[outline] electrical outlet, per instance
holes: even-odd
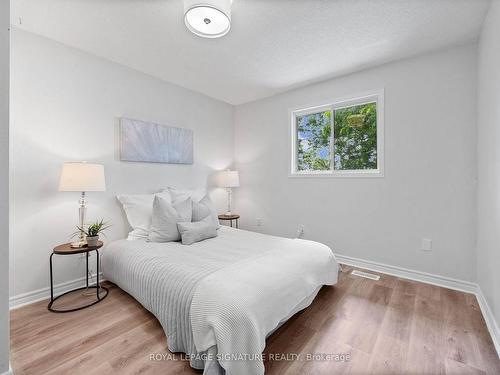
[[[256,218],[256,225],[258,226],[262,226],[263,224],[263,219],[261,218]]]
[[[422,238],[421,243],[421,250],[424,251],[432,251],[432,239],[428,239]]]

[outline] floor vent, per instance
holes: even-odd
[[[351,273],[351,275],[353,275],[370,279],[377,281],[381,278],[379,277],[381,276],[370,273],[364,272],[357,270],[353,270]]]

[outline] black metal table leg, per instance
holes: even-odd
[[[100,302],[99,289],[100,291],[99,276],[99,252],[100,251],[96,250],[96,261],[97,265],[96,266],[97,270],[96,277],[96,292],[97,298]]]
[[[89,254],[87,251],[86,256],[86,287],[88,290],[89,284],[89,277],[88,279],[89,271],[89,267],[88,262]]]
[[[89,251],[86,252],[86,286],[79,288],[74,289],[66,292],[54,297],[53,274],[53,255],[57,253],[52,253],[50,256],[50,292],[51,294],[50,301],[47,307],[49,311],[59,313],[64,313],[76,311],[81,310],[94,305],[100,302],[107,297],[109,292],[107,288],[100,286],[99,275],[99,252],[96,248],[92,251],[96,251],[97,257],[97,265],[96,286],[89,286],[89,268],[88,263]],[[81,290],[87,290],[95,287],[96,291],[96,300],[83,306],[75,308],[63,310],[54,309],[52,306],[56,300],[70,293]],[[100,293],[102,288],[103,292],[104,292],[102,298]]]
[[[50,288],[51,298],[51,302],[52,304],[54,300],[53,291],[53,272],[52,259],[54,254],[52,253],[50,256]]]

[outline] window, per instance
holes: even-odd
[[[332,117],[332,111],[329,109],[322,111],[317,111],[313,113],[298,114],[296,117],[297,137],[297,171],[329,171],[331,168],[331,139]]]
[[[314,107],[308,109],[291,111],[292,133],[292,155],[291,176],[327,176],[350,177],[383,177],[383,93],[379,92],[353,99],[335,102],[331,104]]]

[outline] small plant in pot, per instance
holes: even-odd
[[[99,239],[99,235],[103,232],[110,227],[104,220],[99,220],[101,221],[96,221],[88,225],[86,229],[85,228],[77,227],[79,231],[75,233],[75,235],[81,232],[85,233],[87,245],[91,247],[97,246]]]

